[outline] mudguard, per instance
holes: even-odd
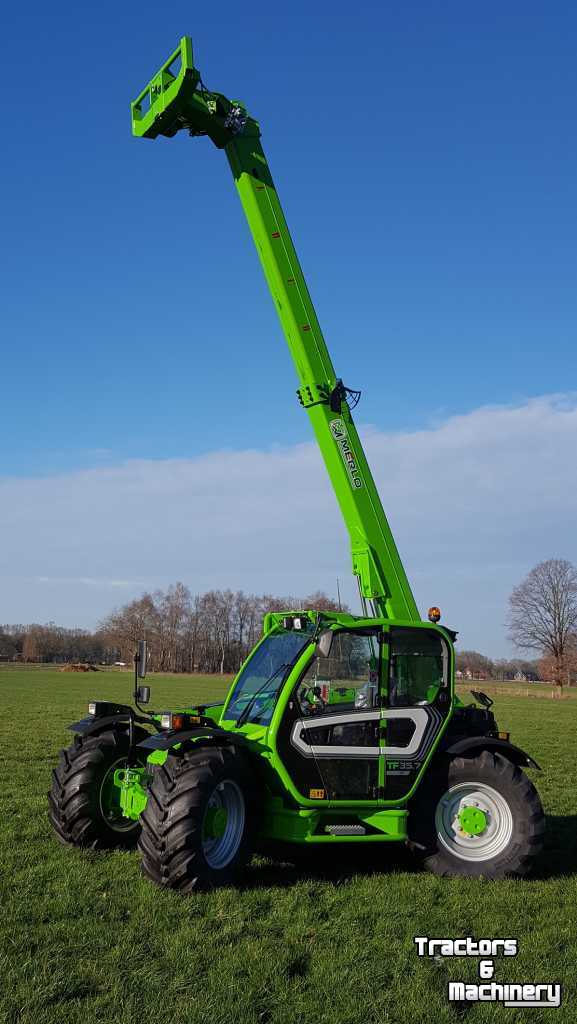
[[[149,736],[138,744],[139,749],[151,750],[168,750],[177,745],[187,741],[212,743],[221,742],[230,745],[245,745],[246,741],[242,735],[235,735],[228,731],[215,726],[199,725],[193,728],[175,731],[164,731]]]
[[[90,715],[78,721],[67,726],[69,730],[85,735],[94,734],[114,724],[128,724],[129,716],[120,714],[114,714],[107,716],[101,716],[97,717]]]
[[[482,750],[488,750],[501,754],[513,763],[519,766],[531,767],[541,771],[539,764],[523,750],[506,740],[488,736],[475,736],[462,739],[445,748],[441,753],[453,756],[473,757]]]
[[[95,735],[106,730],[111,727],[120,726],[129,728],[130,717],[135,724],[134,729],[135,737],[144,735],[144,730],[137,727],[136,723],[145,721],[148,725],[148,720],[134,714],[133,710],[128,706],[118,705],[117,709],[109,715],[90,715],[66,727],[70,730],[84,736]]]

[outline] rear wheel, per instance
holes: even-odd
[[[123,817],[119,799],[120,789],[114,785],[115,770],[128,766],[129,740],[126,732],[119,730],[109,730],[94,736],[75,736],[74,744],[61,752],[59,765],[53,772],[52,787],[48,795],[49,805],[49,817],[57,836],[63,843],[91,849],[134,846],[140,829],[139,822]]]
[[[410,810],[409,833],[412,844],[427,869],[439,875],[484,876],[488,878],[521,877],[527,874],[543,845],[544,815],[537,791],[522,770],[500,755],[485,750],[481,755],[472,759],[458,758],[450,761],[445,772],[425,781]]]
[[[142,831],[139,840],[143,873],[157,884],[186,893],[236,882],[252,853],[255,815],[254,785],[245,757],[232,747],[206,748],[174,751],[155,773],[146,808],[141,817]]]

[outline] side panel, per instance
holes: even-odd
[[[308,750],[304,754],[294,742],[295,732],[300,733],[302,726],[299,710],[295,700],[291,700],[288,705],[280,723],[276,736],[276,748],[279,756],[296,790],[303,800],[328,800],[328,794],[325,788],[325,783],[316,760]]]
[[[323,788],[332,803],[355,800],[377,800],[379,796],[379,761],[381,752],[379,745],[379,712],[366,712],[353,714],[342,710],[334,715],[327,715],[315,720],[298,719],[293,726],[290,738],[291,745],[301,758],[314,764],[322,779]]]
[[[385,797],[387,801],[404,798],[411,791],[429,757],[439,741],[451,716],[453,684],[453,657],[451,648],[441,632],[431,629],[391,626],[388,632],[386,646],[388,661],[385,704],[382,713],[385,741]]]
[[[431,706],[426,708],[398,709],[388,709],[383,712],[383,717],[386,723],[386,743],[383,749],[385,754],[386,800],[396,800],[408,794],[443,729],[446,717],[439,708]]]

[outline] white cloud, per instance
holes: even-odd
[[[219,451],[192,459],[140,460],[43,479],[0,479],[0,568],[5,582],[0,597],[0,622],[56,620],[65,624],[93,624],[114,605],[142,592],[181,579],[195,592],[215,587],[299,594],[322,588],[334,592],[337,574],[346,599],[354,603],[355,591],[350,575],[347,537],[317,448],[313,443],[264,451]],[[414,432],[386,434],[370,428],[362,431],[367,454],[422,612],[432,603],[442,606],[445,622],[460,630],[462,643],[495,654],[507,652],[504,623],[510,588],[540,559],[555,556],[577,560],[575,451],[577,447],[577,399],[572,395],[542,397],[511,407],[485,407]]]

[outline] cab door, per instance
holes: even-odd
[[[311,786],[317,798],[329,800],[333,803],[357,801],[377,801],[382,793],[384,757],[381,741],[381,719],[380,652],[379,629],[344,631],[335,632],[329,656],[325,658],[316,653],[296,686],[293,697],[294,716],[287,739],[291,750],[279,751],[284,760],[292,762],[293,777],[321,779],[320,785]],[[311,791],[303,791],[302,782],[298,789],[308,798]]]
[[[439,630],[426,627],[401,627],[391,626],[383,637],[382,655],[384,696],[382,713],[385,762],[385,776],[384,799],[391,800],[401,798],[410,790],[436,742],[451,712],[452,652],[449,643]]]

